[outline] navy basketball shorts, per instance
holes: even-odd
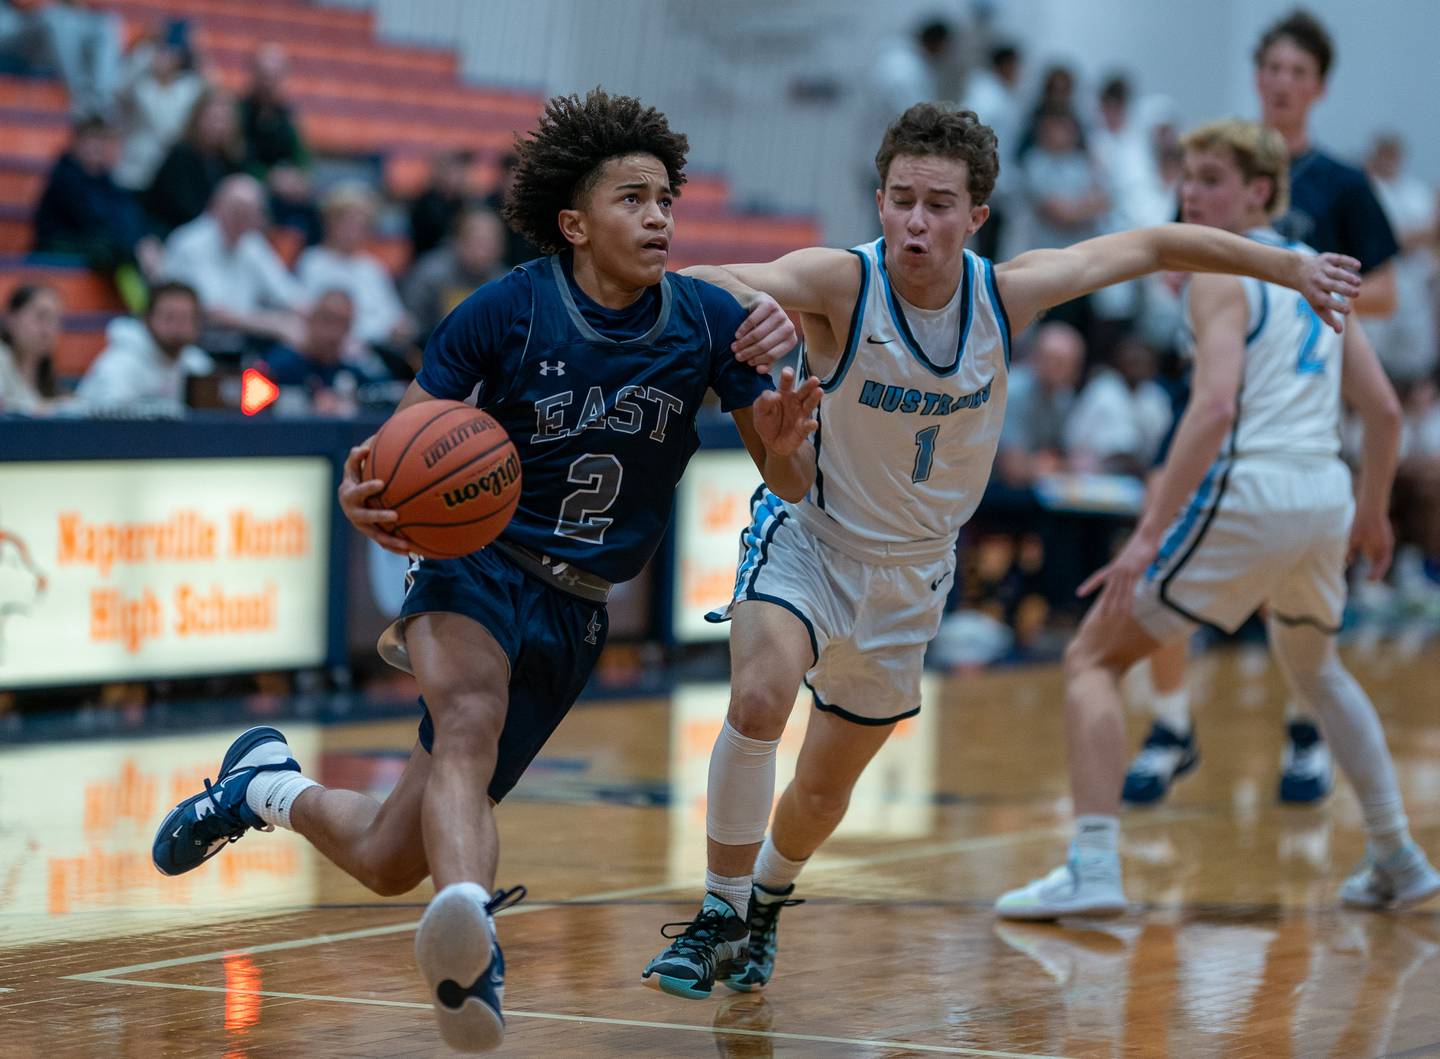
[[[510,668],[508,708],[498,747],[496,767],[487,793],[497,803],[512,789],[581,694],[602,651],[608,629],[606,606],[566,593],[525,572],[498,549],[488,548],[456,560],[415,559],[407,576],[408,588],[399,618],[382,635],[379,646],[382,657],[397,668],[412,672],[404,639],[407,622],[420,614],[441,612],[459,614],[482,624],[504,652]],[[427,752],[433,752],[435,728],[423,698],[419,702],[425,711],[419,726],[419,741]]]

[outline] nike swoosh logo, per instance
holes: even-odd
[[[932,591],[936,591],[938,587],[950,576],[947,574],[932,582],[930,587]]]
[[[866,341],[871,344],[890,344],[895,340],[891,339],[878,339],[873,336],[867,336]]]
[[[172,838],[176,839],[180,838],[182,834],[183,828],[177,828],[172,834]]]

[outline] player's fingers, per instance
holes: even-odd
[[[779,393],[783,395],[788,395],[792,393],[794,389],[795,373],[792,368],[787,367],[782,369],[777,385]]]
[[[1380,544],[1374,549],[1373,553],[1369,558],[1370,569],[1369,574],[1369,581],[1381,581],[1388,572],[1392,558],[1392,548],[1387,544]]]
[[[369,439],[359,445],[351,448],[344,464],[344,478],[353,481],[358,481],[362,472],[363,463],[370,451],[371,443]]]
[[[1080,585],[1076,592],[1077,597],[1082,598],[1090,597],[1098,588],[1104,585],[1109,574],[1110,568],[1107,564]]]
[[[358,526],[377,526],[394,522],[399,518],[396,511],[385,509],[377,509],[361,506],[348,509],[345,513],[350,521]]]
[[[736,339],[732,344],[732,349],[738,354],[752,352],[761,347],[783,326],[779,319],[763,319],[753,323],[747,320],[747,324],[736,332]]]

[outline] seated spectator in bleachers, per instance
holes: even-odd
[[[56,396],[56,388],[53,358],[61,331],[63,307],[57,290],[42,284],[22,284],[14,289],[7,300],[4,315],[0,319],[0,415],[10,414],[31,415],[43,412],[48,402]]]
[[[1039,114],[1035,148],[1027,154],[1022,164],[1024,182],[1033,213],[1031,230],[1028,239],[1029,248],[1046,247],[1064,247],[1099,234],[1101,221],[1109,207],[1098,168],[1082,143],[1079,123],[1072,111],[1053,109]]]
[[[1366,166],[1377,196],[1401,248],[1396,264],[1396,309],[1387,319],[1366,319],[1365,326],[1384,367],[1394,382],[1402,384],[1425,378],[1434,372],[1438,358],[1435,295],[1432,287],[1437,274],[1436,248],[1440,238],[1440,219],[1435,188],[1404,168],[1404,145],[1398,135],[1386,132],[1375,139]]]
[[[75,119],[112,117],[121,68],[122,36],[120,19],[113,13],[90,9],[90,5],[68,0],[15,3],[0,0],[0,55],[15,61],[27,73],[56,73],[63,79],[69,92],[71,114]]]
[[[504,273],[503,251],[505,226],[497,215],[486,209],[473,209],[460,216],[453,238],[421,258],[409,272],[402,286],[402,301],[416,323],[421,345],[450,311],[480,286]]]
[[[349,294],[357,311],[351,338],[359,344],[392,347],[406,346],[414,339],[415,327],[399,297],[395,283],[380,261],[363,249],[373,235],[378,203],[375,193],[362,183],[348,182],[336,186],[323,200],[322,209],[325,236],[321,244],[305,250],[295,268],[301,284],[312,299],[329,290],[342,290]]]
[[[239,137],[234,100],[222,90],[211,88],[198,99],[191,112],[184,137],[169,150],[142,198],[146,213],[164,236],[201,215],[222,179],[240,171],[242,146]]]
[[[1094,373],[1076,398],[1064,429],[1064,445],[1071,470],[1095,471],[1144,477],[1150,471],[1173,418],[1171,399],[1156,381],[1157,359],[1154,350],[1133,336],[1120,339],[1110,357],[1113,367],[1105,367]]]
[[[204,214],[173,232],[166,243],[163,276],[192,284],[198,293],[205,318],[202,345],[214,354],[235,354],[275,341],[298,343],[303,335],[303,314],[309,302],[304,289],[286,267],[262,233],[265,216],[264,190],[256,179],[243,173],[222,180]]]
[[[271,213],[275,223],[305,232],[307,244],[320,237],[319,218],[313,202],[313,190],[309,174],[310,157],[287,95],[288,62],[284,49],[275,43],[258,48],[253,60],[251,84],[239,107],[239,119],[244,148],[244,164],[247,171],[265,183],[270,196]]]
[[[266,375],[279,386],[304,387],[308,393],[314,410],[323,414],[352,414],[355,409],[354,396],[359,387],[384,380],[346,356],[346,349],[354,318],[354,306],[348,294],[342,290],[331,290],[321,294],[314,302],[307,319],[304,338],[298,349],[278,346],[264,356]]]
[[[165,157],[182,136],[194,108],[206,87],[205,80],[196,70],[188,39],[187,22],[170,21],[164,32],[141,41],[126,58],[126,75],[118,95],[118,117],[123,143],[114,178],[119,185],[138,193],[148,189]]]
[[[429,185],[410,203],[408,214],[413,259],[418,259],[440,246],[454,232],[456,223],[470,201],[468,183],[473,154],[462,150],[442,153],[434,158]]]
[[[1085,343],[1078,331],[1066,323],[1053,322],[1042,324],[1035,332],[1030,353],[1012,369],[1008,382],[1007,409],[995,468],[1002,479],[1013,486],[1030,486],[1038,476],[1062,469],[1066,461],[1066,427],[1073,409],[1085,359]]]
[[[513,185],[519,160],[515,154],[509,152],[501,159],[499,184],[484,200],[483,204],[498,216],[503,217],[505,199]],[[506,225],[505,236],[504,264],[509,269],[544,255],[522,235]]]
[[[36,252],[82,255],[91,269],[112,276],[128,305],[144,305],[144,277],[152,275],[159,264],[159,243],[146,236],[143,214],[132,194],[115,183],[112,173],[120,145],[113,128],[100,120],[92,118],[77,123],[71,145],[55,163],[34,215],[34,248]]]
[[[76,391],[77,402],[90,409],[126,408],[138,403],[184,408],[186,378],[208,374],[214,370],[212,358],[195,344],[199,337],[202,316],[198,297],[193,287],[172,280],[155,286],[144,319],[125,317],[112,320],[107,329],[105,347],[86,372]]]

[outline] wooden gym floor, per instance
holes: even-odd
[[[659,925],[691,915],[703,869],[706,756],[726,705],[723,686],[682,687],[671,700],[598,703],[579,707],[501,813],[501,886],[526,883],[532,898],[498,920],[507,959],[508,1056],[1327,1056],[1440,1056],[1440,909],[1388,916],[1339,912],[1332,897],[1363,847],[1357,804],[1344,783],[1322,808],[1282,808],[1274,802],[1283,691],[1264,657],[1232,652],[1207,655],[1193,671],[1204,762],[1163,808],[1126,814],[1125,851],[1131,914],[1093,929],[997,924],[988,908],[995,895],[1059,863],[1068,832],[1058,673],[1042,668],[935,680],[923,715],[905,725],[867,776],[842,830],[801,879],[806,904],[783,914],[777,977],[765,994],[676,1000],[644,987],[638,971],[662,943]],[[429,887],[395,900],[375,899],[288,834],[251,834],[193,874],[167,881],[150,868],[148,847],[158,815],[211,774],[235,729],[131,739],[10,746],[0,750],[0,1053],[9,1056],[421,1056],[443,1052],[412,962],[411,936]],[[1440,654],[1389,648],[1349,659],[1376,699],[1396,754],[1414,832],[1433,856],[1440,853]],[[410,721],[329,726],[281,724],[310,773],[333,785],[388,791],[414,736]],[[802,709],[783,747],[793,761]]]

